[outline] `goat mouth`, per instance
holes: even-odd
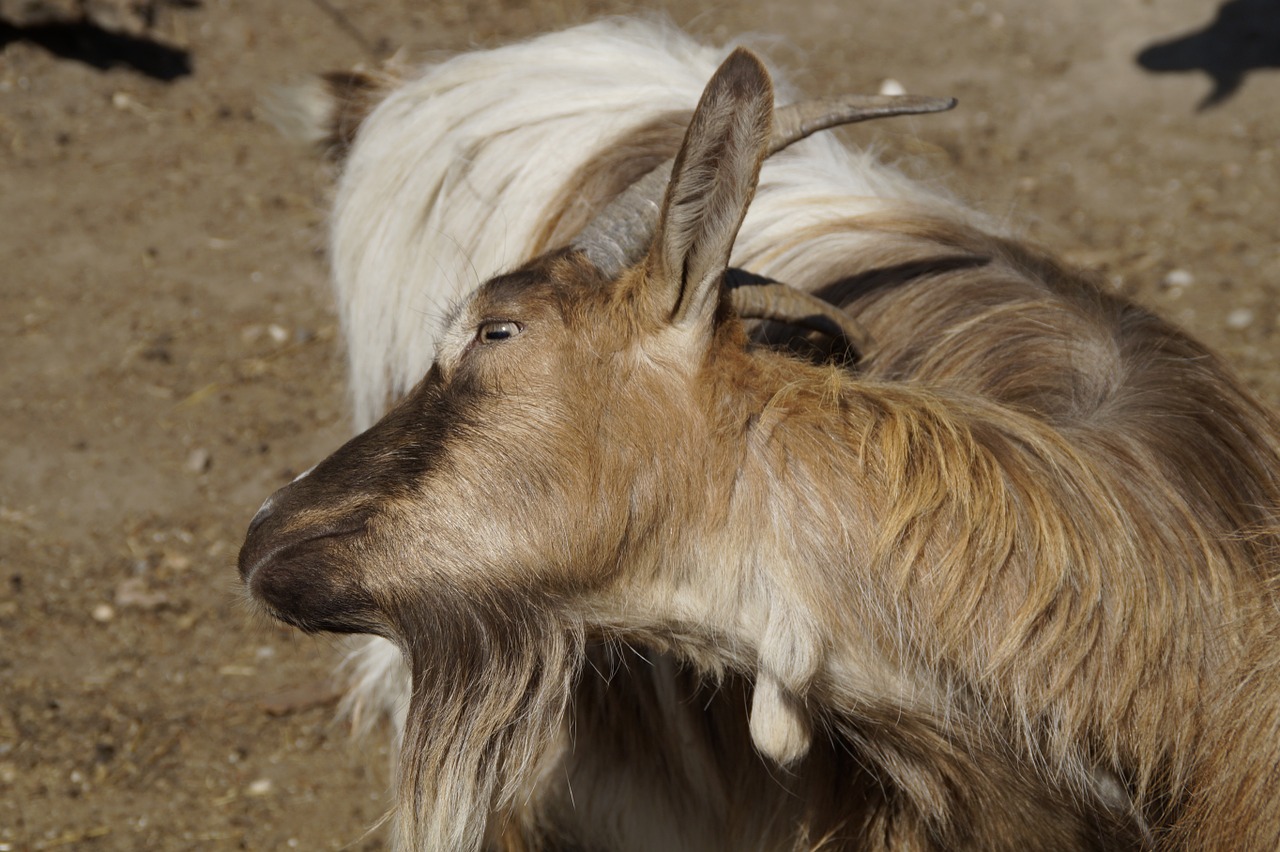
[[[241,552],[239,568],[242,579],[252,597],[278,620],[308,632],[367,633],[377,631],[376,604],[351,567],[348,549],[342,544],[364,533],[366,525],[362,522],[308,532],[279,543],[250,535]]]

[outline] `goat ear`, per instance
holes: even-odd
[[[727,58],[710,80],[695,111],[674,165],[662,208],[658,230],[646,263],[648,295],[663,320],[683,329],[710,328],[720,300],[732,246],[754,193],[772,129],[773,99],[772,82],[760,59],[740,47]]]

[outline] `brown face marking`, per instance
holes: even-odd
[[[350,441],[308,473],[270,497],[251,524],[239,557],[239,573],[253,595],[280,619],[307,631],[398,633],[405,602],[431,583],[434,558],[454,577],[474,569],[478,581],[509,582],[509,578],[483,576],[478,566],[492,564],[495,551],[520,545],[514,538],[539,489],[569,490],[556,479],[572,478],[568,468],[554,459],[572,457],[577,447],[548,448],[551,420],[539,407],[548,402],[563,410],[565,404],[538,395],[558,368],[555,360],[568,341],[565,319],[583,299],[600,299],[602,283],[588,265],[559,253],[540,259],[513,273],[487,282],[452,323],[454,343],[416,388],[376,425]],[[510,324],[519,334],[486,336],[483,331],[494,324]],[[486,528],[492,530],[467,541],[467,530]]]
[[[359,567],[360,541],[382,502],[408,496],[412,485],[439,463],[452,430],[463,422],[470,395],[466,382],[457,383],[446,393],[434,367],[412,395],[371,429],[351,440],[305,475],[272,495],[251,524],[239,557],[239,572],[252,593],[282,620],[308,631],[385,633],[377,614],[379,606]]]

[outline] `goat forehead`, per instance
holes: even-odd
[[[461,355],[471,340],[478,324],[495,320],[533,321],[541,319],[567,323],[584,305],[604,303],[610,292],[609,282],[589,263],[571,252],[554,252],[533,260],[515,271],[490,279],[469,296],[448,318],[438,353],[446,362]]]
[[[478,290],[472,304],[476,307],[532,304],[546,301],[555,280],[550,270],[540,264],[529,266],[508,274],[491,279]]]
[[[473,303],[479,306],[510,306],[514,307],[543,305],[563,310],[566,303],[580,301],[602,292],[606,283],[599,272],[576,252],[558,251],[539,257],[513,272],[491,279],[480,288]]]

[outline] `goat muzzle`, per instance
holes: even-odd
[[[274,617],[308,632],[375,632],[376,604],[353,568],[346,552],[365,531],[371,512],[364,510],[323,513],[293,510],[298,482],[273,493],[251,520],[238,560],[239,575],[250,592]]]

